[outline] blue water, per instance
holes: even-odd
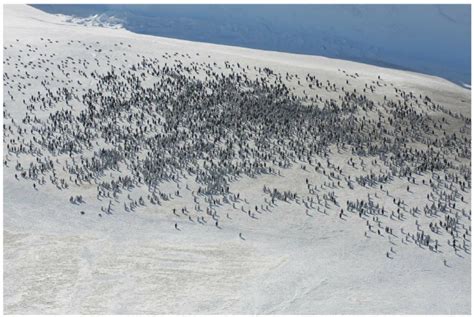
[[[113,17],[120,20],[124,27],[133,32],[196,41],[294,53],[317,55],[350,60],[388,67],[410,70],[442,77],[457,83],[471,84],[471,5],[107,5],[32,5],[48,13],[58,13],[83,17],[99,14],[104,18]]]

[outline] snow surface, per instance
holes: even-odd
[[[171,207],[193,206],[190,192],[160,207],[151,206],[132,213],[120,212],[101,218],[97,216],[101,206],[92,191],[83,193],[87,205],[76,206],[69,203],[70,190],[58,191],[53,185],[45,185],[37,192],[30,183],[14,180],[14,167],[4,168],[4,313],[9,314],[263,314],[469,314],[471,310],[471,255],[452,252],[444,242],[449,236],[441,236],[444,246],[442,255],[393,239],[392,243],[374,234],[364,237],[365,226],[354,215],[341,222],[335,209],[326,214],[315,212],[308,218],[304,206],[279,202],[271,213],[263,212],[253,220],[238,211],[229,210],[233,221],[222,219],[220,231],[215,226],[191,223],[185,219],[178,221],[181,231],[175,230]],[[380,88],[380,97],[393,95],[393,85],[418,94],[422,93],[452,110],[470,117],[470,91],[441,78],[322,57],[280,53],[200,43],[134,34],[126,30],[77,25],[28,6],[6,5],[4,11],[4,57],[26,53],[26,44],[41,48],[28,56],[31,61],[37,61],[40,53],[55,54],[51,59],[59,61],[67,57],[92,61],[101,55],[77,43],[67,44],[71,39],[87,43],[101,42],[105,54],[117,59],[117,65],[123,65],[125,57],[131,62],[139,61],[135,53],[159,57],[166,53],[190,54],[196,62],[215,62],[221,66],[226,61],[299,74],[303,78],[308,71],[336,83],[344,83],[347,78],[343,71],[359,74],[360,78],[351,81],[354,88],[361,89],[380,75],[388,86]],[[255,179],[245,178],[231,184],[232,191],[240,193],[250,204],[239,203],[247,208],[263,202],[262,185],[303,192],[305,188],[304,178],[309,177],[311,182],[322,185],[319,177],[296,167],[282,171],[282,176],[262,176]],[[401,198],[410,206],[423,205],[430,186],[413,186],[413,194],[406,194],[406,180],[398,179],[388,185],[391,195]],[[342,200],[378,195],[380,202],[389,204],[392,199],[376,189],[357,186],[354,190],[343,189],[335,190]],[[20,94],[15,101],[4,105],[15,119],[21,120],[26,110]],[[393,221],[394,232],[415,227],[414,218],[407,222]],[[41,87],[36,79],[24,79],[20,83],[32,83],[25,91],[34,95]],[[461,206],[470,211],[470,192]],[[341,153],[333,159],[344,163],[349,156]],[[177,184],[169,183],[162,190],[176,191]],[[395,252],[392,260],[384,256],[391,246]],[[421,216],[420,223],[427,226],[430,220]],[[295,84],[295,93],[301,94],[303,89]],[[3,66],[10,75],[15,68]],[[41,75],[43,70],[38,69],[30,75]],[[131,46],[115,46],[122,42]],[[446,258],[449,268],[442,264]],[[245,240],[238,238],[241,231]],[[40,39],[51,39],[52,43]]]

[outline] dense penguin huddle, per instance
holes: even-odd
[[[265,225],[261,215],[288,204],[295,205],[308,217],[334,216],[335,221],[351,221],[361,223],[361,240],[373,235],[387,240],[387,259],[396,259],[392,241],[399,241],[401,247],[412,244],[442,256],[450,252],[470,256],[471,240],[470,210],[471,168],[470,163],[471,119],[432,100],[430,96],[415,94],[384,81],[380,76],[357,90],[350,83],[360,80],[358,75],[339,70],[347,78],[343,86],[311,73],[304,76],[228,61],[216,64],[209,55],[207,63],[202,56],[170,52],[160,56],[131,55],[132,44],[120,42],[114,44],[115,50],[108,50],[98,41],[87,42],[70,40],[67,44],[76,57],[53,53],[58,40],[41,38],[42,45],[36,46],[19,40],[4,47],[4,168],[10,170],[18,182],[26,182],[39,191],[47,187],[66,192],[70,204],[78,205],[78,213],[70,216],[119,217],[121,212],[147,212],[150,208],[167,217],[178,235],[185,231],[188,222],[214,226],[222,231],[239,216],[240,221],[259,221]],[[297,180],[301,185],[297,188],[277,188],[270,183],[258,189],[261,193],[259,200],[250,200],[232,186],[244,178],[258,179],[263,176],[286,177],[284,173],[297,170],[308,175]],[[383,96],[378,91],[380,87],[393,89],[393,96]],[[98,211],[86,197],[96,197],[101,206]],[[365,196],[348,194],[362,188]],[[41,83],[40,90],[32,90],[32,83]],[[181,203],[188,196],[193,205]],[[246,241],[245,232],[239,232],[239,237]],[[77,52],[84,52],[84,58],[77,58]]]

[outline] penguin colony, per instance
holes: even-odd
[[[78,206],[78,212],[69,216],[119,217],[122,212],[155,212],[168,218],[178,234],[184,234],[187,225],[215,226],[217,230],[223,230],[238,217],[242,221],[256,221],[265,227],[265,215],[271,218],[274,208],[291,204],[316,222],[318,217],[334,217],[336,221],[349,221],[361,224],[361,239],[376,237],[387,241],[387,259],[396,259],[392,241],[398,241],[397,248],[414,246],[439,254],[441,260],[449,252],[470,256],[471,239],[470,210],[471,169],[470,164],[471,118],[434,101],[427,95],[419,95],[387,82],[380,76],[364,84],[363,90],[352,87],[353,82],[361,81],[359,74],[338,70],[347,78],[342,86],[309,71],[306,76],[228,61],[217,63],[209,55],[207,63],[197,52],[195,56],[171,51],[159,56],[147,56],[130,52],[132,45],[124,42],[114,43],[115,50],[108,50],[98,41],[70,40],[67,44],[71,51],[85,53],[83,58],[54,53],[59,41],[41,37],[38,46],[20,40],[4,46],[4,123],[4,169],[11,170],[16,180],[41,191],[46,187],[63,192],[69,203]],[[241,193],[232,189],[233,184],[245,178],[256,179],[263,176],[283,177],[290,170],[305,172],[297,189],[278,188],[269,183],[259,189],[259,200],[250,201]],[[355,199],[348,194],[359,186],[371,193]],[[102,207],[97,209],[84,197],[95,197]],[[392,96],[380,95],[380,87],[393,89]],[[395,181],[403,183],[403,189],[391,190]],[[181,203],[184,196],[191,197],[192,205]],[[245,232],[238,232],[240,239],[248,241]],[[32,89],[34,83],[41,83],[39,91]],[[428,195],[419,196],[420,189],[427,191]]]

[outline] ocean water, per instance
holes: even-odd
[[[38,4],[33,6],[49,13],[70,15],[80,18],[96,18],[103,22],[109,20],[114,23],[120,23],[123,27],[133,32],[188,40],[269,50],[332,57],[388,67],[414,71],[442,77],[459,84],[471,84],[471,12],[470,5],[111,5],[107,4],[95,5],[64,5],[59,4],[45,5]]]

